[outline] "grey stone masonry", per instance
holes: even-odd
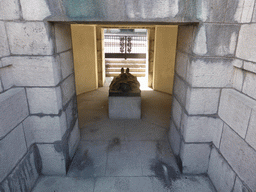
[[[75,83],[74,76],[73,74],[71,75],[63,81],[61,85],[62,95],[62,101],[63,105],[66,105],[75,94]]]
[[[21,11],[19,7],[18,0],[1,0],[0,3],[0,20],[13,20],[20,19]]]
[[[241,179],[249,186],[252,191],[256,191],[256,179],[255,175],[256,171],[256,166],[255,162],[256,156],[256,151],[252,148],[236,133],[228,126],[224,124],[224,128],[221,141],[220,150],[221,153]]]
[[[69,140],[68,141],[69,151],[69,155],[70,159],[72,159],[74,155],[80,140],[80,131],[78,125],[78,120],[77,120],[73,129],[71,133],[70,134]]]
[[[12,132],[7,135],[4,139],[0,140],[0,149],[1,153],[0,170],[1,174],[0,175],[0,182],[8,175],[18,162],[25,154],[27,150],[25,139],[23,131],[23,127],[20,123]]]
[[[245,139],[248,144],[251,145],[256,151],[256,107],[255,107],[252,112],[250,119],[249,125],[246,137]]]
[[[56,47],[56,52],[59,53],[66,51],[72,48],[71,33],[71,29],[69,24],[56,24],[58,23],[54,24],[55,29]]]
[[[173,153],[177,156],[179,155],[181,144],[181,138],[180,134],[172,121],[171,120],[171,124],[170,129],[168,135],[169,140]]]
[[[60,56],[61,69],[62,73],[62,77],[65,78],[70,75],[70,74],[74,72],[73,58],[72,51],[66,51],[68,52],[61,53]]]
[[[26,99],[25,90],[22,88],[14,88],[16,89],[11,89],[5,92],[0,95],[0,139],[10,132],[10,131],[22,121],[29,115],[28,108],[27,100]]]
[[[251,113],[252,112],[252,108],[256,106],[256,101],[242,94],[235,90],[231,89],[223,89],[221,95],[219,110],[219,114],[220,118],[224,121],[231,127],[243,138],[245,138]]]
[[[172,119],[175,124],[179,129],[180,127],[182,112],[182,108],[178,101],[177,101],[175,97],[173,97],[172,106]]]
[[[217,148],[213,148],[211,152],[210,160],[209,163],[208,174],[210,178],[218,192],[227,192],[232,190],[234,184],[235,178],[235,173],[228,164],[225,160],[219,153],[216,149]]]
[[[0,22],[0,57],[7,56],[10,54],[9,45],[8,46],[7,36],[5,28],[5,23],[1,21]]]
[[[250,97],[254,97],[252,98],[256,99],[256,75],[255,73],[251,73],[250,72],[246,73],[243,86],[242,92],[250,96]],[[255,65],[256,67],[256,64],[254,64]]]
[[[243,183],[239,177],[236,177],[236,179],[234,187],[233,192],[251,192],[251,190]]]

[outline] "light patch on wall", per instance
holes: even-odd
[[[236,10],[236,12],[234,16],[235,21],[244,23],[249,22],[250,22],[252,17],[253,11],[255,0],[240,0]]]
[[[202,26],[199,31],[196,37],[194,49],[193,51],[194,53],[199,55],[203,55],[207,53],[207,49],[206,34],[205,28],[206,27]]]
[[[233,32],[230,39],[229,52],[231,54],[235,52],[236,44],[237,36],[235,32]]]
[[[197,7],[197,18],[203,21],[206,21],[207,20],[209,11],[207,5],[209,3],[203,0],[201,0],[198,6]]]

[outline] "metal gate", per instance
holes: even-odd
[[[140,59],[144,59],[146,58],[147,46],[147,39],[146,35],[138,34],[106,34],[107,35],[104,35],[105,48],[104,46],[105,52],[105,58],[121,58],[128,59],[126,58]]]

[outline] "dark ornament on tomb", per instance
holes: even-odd
[[[137,79],[138,78],[134,76],[130,73],[129,72],[129,68],[127,68],[125,74],[123,67],[121,70],[121,74],[113,79],[110,85],[109,90],[109,96],[140,96],[141,91],[140,90],[140,84]]]

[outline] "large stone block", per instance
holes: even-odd
[[[26,88],[28,101],[30,112],[32,114],[58,114],[62,108],[61,90],[60,87],[56,87],[56,88]]]
[[[55,35],[56,41],[57,53],[59,53],[68,50],[72,48],[71,33],[71,29],[69,24],[57,24],[57,23],[53,26],[55,26]]]
[[[177,44],[177,50],[189,53],[191,53],[192,47],[191,47],[194,37],[194,32],[196,27],[194,26],[184,26],[180,25],[178,29]]]
[[[251,145],[256,151],[256,107],[255,107],[252,112],[251,114],[248,130],[246,135],[246,139],[245,139],[248,144]]]
[[[74,75],[70,75],[67,79],[64,79],[66,80],[62,82],[61,87],[62,93],[63,105],[66,105],[71,98],[75,95],[75,86]]]
[[[193,115],[200,114],[216,114],[217,112],[218,105],[220,94],[220,89],[196,89],[190,88],[187,90],[186,103],[186,109],[188,113]]]
[[[73,58],[72,51],[68,51],[60,54],[60,58],[61,68],[63,80],[65,78],[72,73],[73,73],[74,69]]]
[[[5,28],[5,26],[4,22],[0,21],[0,57],[6,56],[10,55],[10,52],[8,43],[7,36]],[[0,3],[1,5],[1,1]]]
[[[169,129],[168,137],[172,150],[175,155],[179,155],[181,143],[181,138],[180,134],[176,128],[176,127],[173,122],[171,122],[170,131]]]
[[[184,79],[186,79],[187,67],[189,61],[189,57],[188,54],[184,54],[184,53],[178,51],[176,55],[176,73]]]
[[[0,20],[11,20],[20,19],[21,11],[20,12],[19,1],[17,0],[1,0],[0,3]]]
[[[64,112],[60,117],[58,116],[50,117],[52,116],[37,117],[39,116],[31,116],[26,119],[23,123],[26,139],[28,143],[28,146],[36,142],[37,143],[52,143],[56,141],[60,141],[67,130],[66,119]]]
[[[220,118],[224,121],[231,127],[243,138],[245,138],[246,133],[250,117],[251,111],[254,106],[256,106],[256,101],[232,89],[223,89],[221,95],[219,110],[219,114]]]
[[[66,117],[67,121],[67,125],[68,129],[72,128],[71,125],[72,127],[75,122],[73,121],[76,121],[78,114],[77,109],[77,105],[76,96],[74,96],[67,106],[67,108],[65,110]]]
[[[0,177],[0,182],[8,175],[15,166],[18,161],[22,158],[27,151],[26,144],[24,136],[22,124],[19,124],[14,130],[7,135],[4,139],[0,140],[0,149],[1,153],[0,155],[1,159],[0,164],[0,168],[1,172]]]
[[[242,89],[244,78],[244,74],[242,70],[238,68],[234,68],[233,83],[233,88],[234,88],[239,91],[242,91]]]
[[[61,78],[60,65],[58,60],[52,56],[42,56],[38,57],[34,56],[28,57],[14,56],[12,57],[7,57],[2,59],[2,61],[3,65],[12,64],[11,68],[13,75],[13,80],[15,85],[18,86],[55,86],[60,82]]]
[[[256,53],[255,55],[256,49],[256,24],[245,24],[241,26],[241,27],[239,35],[237,48],[236,55],[239,59],[240,58],[251,61],[256,62]]]
[[[256,63],[255,63],[244,61],[243,69],[244,67],[244,69],[253,73],[256,73]]]
[[[58,144],[37,144],[42,160],[42,174],[47,175],[63,175],[63,177],[66,173],[66,164],[64,155],[62,151],[62,150],[55,146]]]
[[[223,192],[232,191],[232,190],[234,183],[236,174],[235,173],[228,164],[225,160],[218,152],[216,149],[217,148],[213,148],[211,152],[210,160],[209,163],[208,174],[210,178],[218,192]]]
[[[211,24],[207,24],[202,26],[201,27],[197,33],[193,50],[194,53],[199,55],[216,56],[234,56],[235,52],[237,38],[240,27],[237,25],[229,25]]]
[[[187,72],[187,80],[192,86],[193,87],[230,87],[232,86],[233,64],[232,66],[233,59],[226,59],[204,58],[194,58],[191,63],[188,67]]]
[[[234,187],[233,192],[250,192],[253,191],[249,189],[239,178],[240,177],[236,177],[236,179]]]
[[[6,90],[14,86],[14,79],[13,75],[12,66],[8,66],[10,67],[5,67],[0,69],[0,75],[2,82],[2,83],[4,90]]]
[[[188,87],[187,86],[183,80],[181,80],[176,74],[174,81],[174,89],[173,91],[175,96],[179,102],[182,106],[185,106],[186,92]]]
[[[0,139],[3,137],[22,121],[29,115],[27,102],[25,92],[26,91],[22,88],[14,88],[16,89],[11,89],[5,92],[0,95]]]
[[[242,90],[242,92],[250,96],[255,99],[256,99],[256,74],[252,73],[246,73],[245,75],[244,82]]]
[[[233,169],[244,182],[250,187],[252,191],[256,191],[256,179],[255,175],[256,171],[256,166],[255,162],[256,156],[256,151],[252,148],[238,135],[229,127],[225,124],[222,136],[220,150],[225,159],[226,159]]]
[[[209,117],[191,116],[186,117],[188,118],[184,118],[183,122],[183,135],[185,142],[213,142],[216,147],[219,148],[219,145],[223,126],[223,122],[220,119],[216,118]]]
[[[20,0],[22,11],[23,18],[26,20],[41,20],[41,21],[48,16],[52,15],[51,14],[48,6],[46,0]]]
[[[195,174],[206,173],[207,171],[209,159],[210,152],[211,148],[210,145],[206,144],[186,144],[182,142],[181,148],[180,155],[182,162],[183,169],[183,173],[188,173]]]
[[[182,112],[182,108],[179,103],[176,99],[177,98],[173,97],[172,108],[172,119],[175,124],[178,128],[179,130],[180,126]]]
[[[68,141],[69,151],[69,155],[70,159],[72,159],[78,146],[80,139],[80,130],[78,124],[78,120],[77,120],[73,129],[71,133],[70,134],[69,140]]]
[[[6,24],[9,41],[10,49],[12,54],[35,55],[52,55],[53,53],[53,42],[51,32],[51,25],[46,23],[40,22],[27,22],[23,23],[23,22],[18,23],[12,22],[7,22]]]

